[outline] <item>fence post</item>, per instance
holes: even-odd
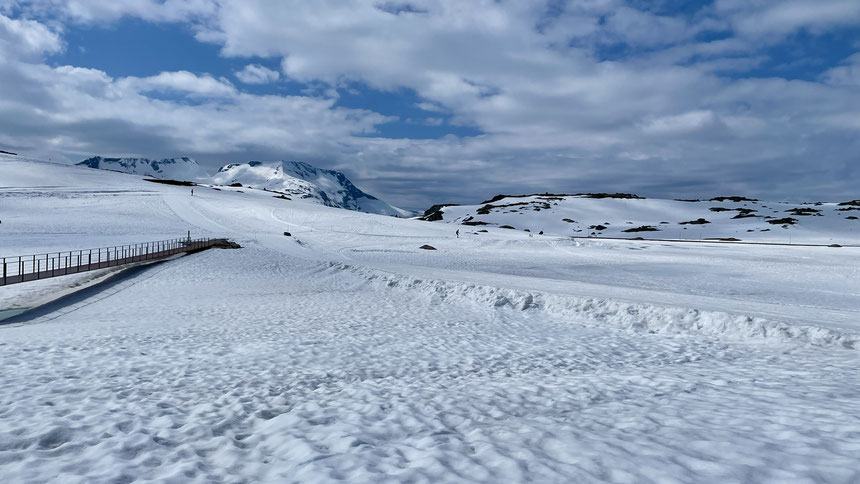
[[[3,285],[6,285],[7,271],[6,259],[4,257],[3,259]]]

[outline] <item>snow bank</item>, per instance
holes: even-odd
[[[650,304],[641,304],[609,299],[579,297],[538,292],[530,292],[485,285],[418,278],[371,268],[331,262],[328,267],[357,274],[374,284],[393,289],[422,292],[439,302],[468,303],[497,308],[507,308],[520,311],[539,310],[559,318],[583,320],[591,323],[616,325],[633,331],[667,335],[682,335],[688,333],[697,333],[737,342],[751,339],[782,343],[803,343],[818,346],[860,349],[860,335],[809,325],[792,324],[744,315],[676,307],[663,307]]]

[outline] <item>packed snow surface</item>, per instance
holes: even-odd
[[[199,188],[192,198],[185,187],[145,183],[136,176],[2,157],[0,165],[0,256],[138,242],[182,235],[231,237],[245,247],[238,250],[213,250],[158,264],[94,288],[84,297],[51,303],[33,319],[0,325],[0,482],[753,482],[859,482],[860,431],[860,259],[857,248],[577,240],[488,227],[463,227],[457,239],[452,225],[349,212],[298,199],[278,199],[261,190]],[[35,305],[103,273],[86,273],[0,288],[0,309]]]

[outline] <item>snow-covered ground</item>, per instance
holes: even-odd
[[[835,202],[795,202],[763,201],[731,196],[702,200],[678,200],[630,198],[603,197],[609,194],[595,194],[600,197],[563,195],[501,196],[477,205],[443,206],[433,218],[445,223],[461,224],[479,229],[497,227],[556,235],[579,237],[611,237],[684,240],[733,239],[744,242],[760,242],[790,244],[806,243],[830,245],[860,244],[860,199]]]
[[[191,198],[188,188],[153,184],[130,175],[0,157],[0,256],[129,243],[184,235],[229,237],[245,246],[240,250],[214,250],[155,265],[28,322],[0,325],[0,482],[289,482],[293,481],[414,482],[858,482],[860,447],[860,249],[618,241],[572,240],[489,227],[462,227],[459,240],[452,225],[371,215],[275,198],[265,191],[199,188]],[[35,304],[100,273],[89,273],[0,288],[0,309]]]

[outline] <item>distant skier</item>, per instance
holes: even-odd
[[[460,234],[460,232],[458,228],[456,231],[456,237],[459,238]]]
[[[192,187],[191,192],[191,196],[195,195],[194,194],[194,191]]]

